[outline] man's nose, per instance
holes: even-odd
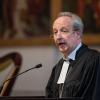
[[[61,38],[62,36],[61,32],[59,30],[56,36],[57,38]]]

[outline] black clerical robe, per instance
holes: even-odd
[[[85,100],[100,100],[100,69],[100,53],[94,50],[90,49],[85,45],[83,44],[76,53],[76,55],[75,60],[70,63],[68,73],[66,74],[66,78],[65,82],[63,86],[62,97],[79,97],[84,99]],[[59,98],[59,85],[57,83],[61,70],[63,63],[63,59],[60,59],[60,60],[55,66],[52,71],[51,75],[46,88],[46,97],[55,98]]]

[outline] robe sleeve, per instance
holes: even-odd
[[[98,66],[99,64],[98,68],[96,80],[95,91],[94,90],[93,100],[100,100],[100,54],[99,56],[99,60],[98,64],[99,62]]]
[[[53,88],[52,87],[54,78],[55,72],[55,68],[53,68],[51,75],[47,84],[46,89],[46,97],[49,97],[47,98],[52,97],[53,93]]]
[[[46,87],[46,97],[51,98],[58,97],[58,89],[57,80],[59,75],[59,71],[60,72],[63,61],[63,59],[60,59],[58,63],[53,67],[52,72]]]
[[[88,80],[90,79],[91,80],[87,82],[87,86],[86,87],[88,88],[85,89],[84,96],[83,95],[84,100],[100,100],[100,53],[98,53],[94,56],[91,56],[91,62],[89,63],[91,63],[89,67],[90,67],[91,70],[92,68],[92,72],[89,76],[90,78]],[[88,71],[87,75],[89,73]]]

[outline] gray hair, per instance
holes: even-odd
[[[71,12],[61,12],[59,13],[57,18],[64,16],[70,17],[72,19],[73,23],[73,27],[74,31],[78,31],[82,34],[80,35],[83,35],[83,30],[84,26],[82,21],[80,17],[75,14],[74,14]]]

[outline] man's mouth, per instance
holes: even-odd
[[[60,45],[59,46],[67,44],[64,42],[60,42],[56,44]]]

